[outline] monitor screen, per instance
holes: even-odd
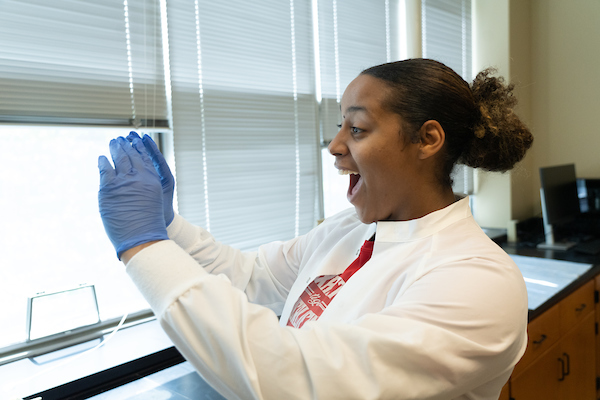
[[[567,164],[558,166],[546,167],[540,168],[541,191],[544,216],[546,223],[553,225],[569,222],[575,218],[580,214],[580,209],[575,168],[575,164]]]

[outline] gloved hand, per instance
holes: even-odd
[[[159,150],[155,142],[146,133],[141,139],[145,147],[160,178],[163,196],[163,205],[164,217],[166,226],[170,225],[174,218],[173,201],[175,182],[174,178],[164,157]],[[126,138],[131,142],[136,138],[140,138],[136,132],[132,131]]]
[[[163,215],[162,190],[159,177],[140,139],[134,139],[131,146],[123,136],[110,141],[109,149],[115,166],[114,170],[105,155],[98,158],[98,165],[100,173],[100,188],[98,196],[100,212],[105,229],[120,259],[123,252],[138,245],[152,241],[168,239],[165,222]]]

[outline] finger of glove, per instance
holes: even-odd
[[[132,142],[132,146],[137,152],[143,163],[143,168],[146,169],[153,171],[154,170],[154,166],[152,161],[150,158],[142,141],[140,138],[134,138]]]
[[[106,157],[102,155],[98,159],[98,165],[100,176],[100,186],[105,186],[109,182],[115,177],[116,173],[109,161]]]
[[[168,165],[164,157],[158,148],[155,142],[148,135],[144,135],[142,140],[152,160],[157,171],[162,179],[168,179],[170,182],[172,179],[172,174]]]
[[[142,157],[142,154],[146,151],[142,151],[141,155],[138,150],[133,148],[127,140],[120,136],[117,140],[129,159],[131,164],[132,170],[139,171],[143,171],[146,169],[146,165]],[[133,142],[139,141],[139,139],[134,139]]]
[[[115,167],[116,174],[125,174],[129,173],[132,169],[132,165],[130,157],[127,153],[123,145],[123,141],[126,147],[130,147],[126,140],[122,137],[111,140],[109,146],[110,151]]]
[[[132,130],[126,138],[129,142],[133,142],[133,138],[134,139],[136,138],[141,139],[138,133]]]

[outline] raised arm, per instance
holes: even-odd
[[[232,287],[229,281],[209,274],[196,274],[194,259],[168,242],[162,242],[139,253],[127,266],[127,271],[151,305],[164,329],[179,349],[209,383],[228,398],[287,399],[321,398],[334,399],[453,399],[495,380],[498,392],[527,344],[521,326],[526,323],[526,310],[522,310],[522,294],[519,287],[509,294],[504,291],[511,280],[476,262],[449,265],[427,273],[380,313],[368,314],[349,322],[311,322],[301,329],[280,326],[275,314],[266,308],[249,303],[243,293]],[[493,393],[478,392],[481,398],[491,398]]]

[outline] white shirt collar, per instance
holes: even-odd
[[[435,211],[417,219],[406,221],[377,221],[376,242],[405,242],[420,239],[434,234],[444,229],[454,223],[460,220],[471,217],[471,211],[469,205],[469,198],[465,197],[440,210]]]

